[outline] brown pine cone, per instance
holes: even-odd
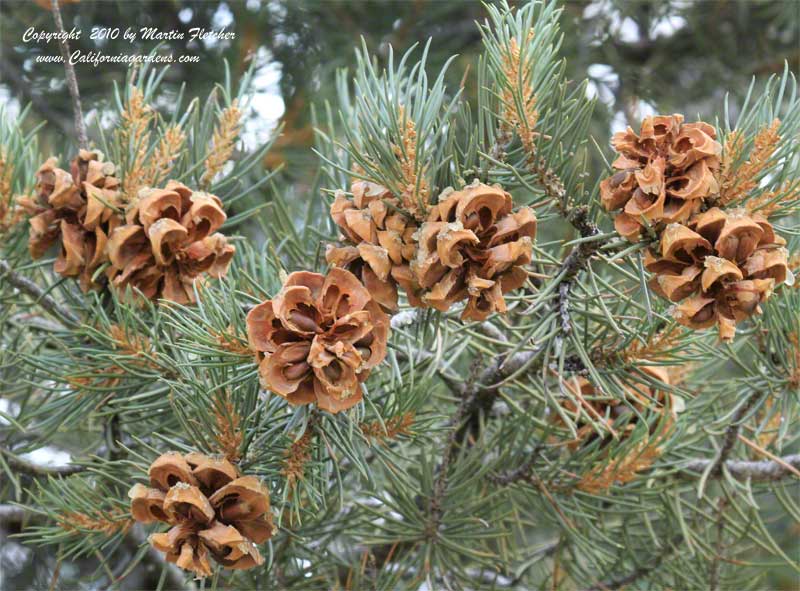
[[[135,520],[143,523],[162,522],[173,526],[168,531],[151,535],[148,540],[154,548],[166,555],[166,560],[203,578],[212,574],[209,555],[226,569],[247,569],[263,564],[263,559],[256,545],[267,541],[274,533],[270,510],[269,492],[255,476],[242,476],[237,468],[227,460],[214,458],[198,453],[182,454],[170,451],[156,459],[149,468],[150,488],[138,483],[130,490],[131,514]]]
[[[712,208],[693,217],[687,225],[672,224],[667,227],[661,237],[659,257],[647,253],[645,267],[656,275],[649,284],[655,292],[674,302],[681,302],[674,310],[674,317],[682,324],[697,330],[717,325],[721,340],[730,341],[735,336],[735,324],[761,311],[760,304],[770,296],[775,286],[783,283],[789,275],[788,256],[784,240],[774,232],[771,224],[762,216],[737,209],[726,212],[716,208]]]
[[[235,252],[235,246],[228,244],[225,236],[216,232],[227,219],[220,200],[215,195],[192,191],[181,183],[169,180],[164,189],[142,189],[137,200],[126,212],[126,224],[115,229],[109,238],[108,248],[111,265],[108,273],[113,285],[118,288],[135,287],[148,299],[164,298],[181,304],[195,303],[194,282],[206,273],[216,278],[224,276]]]
[[[106,249],[108,238],[112,231],[124,221],[120,215],[121,199],[118,179],[114,177],[115,167],[111,162],[104,162],[101,152],[81,150],[71,164],[71,173],[56,167],[56,158],[49,158],[37,172],[36,194],[34,198],[24,197],[18,199],[18,203],[30,217],[29,250],[34,259],[42,257],[51,245],[60,242],[61,249],[53,269],[64,277],[79,277],[82,290],[99,287],[99,282],[92,279],[97,269],[108,261]]]
[[[560,399],[559,403],[566,413],[572,420],[577,428],[578,439],[570,445],[573,449],[590,442],[598,436],[591,422],[605,422],[611,431],[618,420],[623,426],[622,432],[616,431],[621,438],[627,437],[634,430],[638,417],[629,406],[618,399],[605,396],[587,379],[581,376],[577,376],[570,380],[566,381],[567,389],[571,392],[571,396]],[[627,400],[638,412],[643,414],[649,409],[660,412],[665,408],[674,415],[675,411],[675,402],[673,396],[664,390],[649,384],[640,376],[632,372],[630,378],[630,383],[624,386]],[[640,365],[639,369],[651,378],[668,386],[671,383],[667,369],[662,366]],[[554,412],[551,417],[556,424],[564,425],[564,421],[558,413]]]
[[[721,145],[716,141],[716,130],[709,124],[702,122],[684,124],[682,114],[644,118],[638,136],[630,127],[624,132],[617,132],[612,139],[612,146],[620,155],[612,165],[618,172],[602,181],[600,187],[601,201],[606,210],[624,210],[615,217],[615,227],[620,234],[632,242],[639,238],[643,218],[651,224],[685,222],[697,211],[705,198],[718,193],[719,187],[715,174],[720,164]]]
[[[389,319],[369,292],[351,272],[333,267],[326,276],[305,271],[290,273],[278,295],[254,307],[247,316],[248,339],[259,360],[259,372],[262,386],[287,399],[290,404],[297,405],[315,403],[322,409],[335,413],[352,407],[362,399],[362,384],[372,369],[385,358],[389,331]]]
[[[399,200],[384,187],[375,183],[359,180],[351,184],[352,200],[342,192],[338,192],[330,209],[331,216],[341,231],[345,246],[328,245],[326,253],[327,263],[346,269],[358,277],[380,305],[387,311],[396,311],[398,297],[397,284],[404,288],[411,304],[417,306],[422,305],[415,297],[416,289],[408,265],[414,253],[413,236],[417,228],[416,220],[412,216],[401,211]]]
[[[532,241],[536,232],[536,218],[532,208],[524,207],[512,213],[512,196],[500,188],[476,182],[459,191],[447,190],[439,197],[439,203],[431,208],[428,220],[420,228],[416,235],[418,243],[416,256],[411,264],[411,270],[422,291],[421,298],[425,304],[442,311],[448,310],[451,305],[464,299],[468,301],[461,318],[465,320],[483,320],[495,311],[506,312],[506,305],[502,294],[520,288],[528,277],[523,266],[531,261]]]

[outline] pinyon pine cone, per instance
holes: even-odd
[[[342,191],[338,191],[330,209],[331,216],[341,231],[345,246],[327,245],[326,258],[330,264],[347,269],[359,277],[376,301],[387,311],[397,311],[398,284],[405,290],[411,304],[417,306],[423,305],[415,296],[416,288],[408,265],[415,251],[413,236],[417,228],[416,220],[410,215],[401,211],[400,201],[385,187],[368,181],[358,180],[351,184],[352,200]]]
[[[620,155],[611,166],[619,171],[600,183],[601,201],[606,210],[624,210],[615,217],[615,227],[620,234],[632,242],[638,238],[644,220],[655,226],[659,223],[683,223],[699,210],[704,199],[719,192],[719,186],[715,174],[720,164],[721,145],[717,141],[715,128],[706,122],[683,123],[683,115],[645,117],[638,135],[630,128],[613,136],[612,145]]]
[[[114,286],[120,289],[130,286],[136,288],[148,299],[164,298],[182,304],[195,302],[193,284],[205,273],[217,278],[224,276],[235,252],[235,246],[228,244],[226,236],[216,232],[227,219],[219,198],[208,193],[193,191],[177,181],[169,181],[163,189],[143,189],[139,194],[138,199],[127,208],[125,223],[114,230],[109,239],[108,250],[111,266],[108,273]]]
[[[581,376],[577,376],[565,382],[568,390],[572,391],[572,397],[561,398],[559,403],[577,426],[578,439],[570,445],[573,449],[594,439],[597,434],[591,422],[605,421],[611,428],[618,419],[623,426],[623,431],[617,433],[623,438],[629,436],[635,428],[638,416],[632,412],[629,406],[617,399],[606,397],[587,379]],[[645,413],[649,409],[659,412],[666,410],[674,415],[675,411],[675,401],[671,394],[653,385],[646,383],[644,377],[631,373],[631,383],[624,385],[629,403],[641,413]],[[654,380],[669,386],[670,380],[667,369],[662,366],[640,365],[638,369]],[[558,424],[563,424],[563,419],[554,411],[551,419]],[[587,406],[580,403],[579,398],[583,398]]]
[[[108,261],[106,246],[110,235],[116,227],[125,222],[120,214],[121,202],[118,179],[114,177],[115,167],[112,163],[103,161],[103,154],[97,151],[80,150],[78,156],[73,160],[70,173],[57,167],[57,159],[51,157],[37,171],[36,196],[18,198],[18,203],[30,217],[29,250],[34,259],[41,258],[50,246],[60,241],[61,249],[54,266],[55,271],[65,277],[78,277],[83,291],[100,286],[92,278],[99,267]]]
[[[168,561],[201,577],[211,576],[212,572],[208,554],[226,569],[248,569],[263,563],[263,559],[256,545],[264,542],[274,534],[268,491],[256,477],[241,475],[236,467],[225,459],[219,459],[196,453],[181,454],[171,451],[156,459],[149,468],[150,488],[138,483],[130,490],[131,514],[135,520],[143,523],[162,522],[172,526],[168,531],[151,535],[148,540],[155,549],[165,554]]]
[[[645,267],[656,275],[649,284],[655,292],[678,304],[672,314],[678,322],[693,329],[701,329],[717,325],[721,340],[730,341],[735,336],[735,324],[761,311],[760,304],[770,296],[775,286],[781,284],[791,276],[784,240],[774,232],[772,225],[760,214],[748,214],[744,209],[723,211],[715,207],[693,217],[687,225],[671,224],[665,229],[660,242],[660,257],[647,253]]]
[[[494,312],[506,312],[506,306],[503,294],[521,287],[528,277],[523,266],[531,261],[533,239],[536,232],[536,218],[532,208],[524,207],[512,213],[513,204],[511,195],[499,187],[486,185],[476,181],[460,190],[445,190],[439,198],[439,203],[431,208],[428,219],[416,233],[417,251],[410,268],[421,290],[421,299],[427,305],[445,312],[455,303],[464,299],[468,300],[461,317],[465,320],[483,320]]]
[[[340,268],[332,268],[326,276],[304,271],[290,273],[279,293],[272,299],[261,303],[250,311],[247,317],[248,340],[259,359],[259,372],[262,386],[287,399],[290,404],[297,405],[315,403],[322,409],[335,413],[352,407],[362,399],[361,384],[386,355],[389,318],[369,292],[351,272]]]

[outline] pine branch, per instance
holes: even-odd
[[[469,418],[459,430],[458,441],[462,440],[467,431],[474,433],[477,429],[480,415],[488,415],[496,397],[496,393],[504,379],[513,374],[530,362],[540,353],[540,348],[533,351],[518,352],[509,358],[504,355],[498,356],[490,366],[479,376],[478,380],[466,388],[464,393],[469,399],[466,414]],[[569,313],[569,295],[572,283],[579,272],[585,268],[591,258],[603,244],[603,240],[587,240],[576,245],[564,260],[556,276],[560,277],[556,303],[561,321],[561,334],[556,337],[560,343],[563,336],[571,331],[571,323]],[[584,238],[599,235],[597,225],[587,219],[588,212],[586,206],[575,207],[568,213],[568,217]],[[577,369],[583,369],[583,363],[578,358],[570,360],[569,365]]]
[[[450,429],[446,443],[442,453],[442,460],[438,467],[432,495],[428,507],[429,520],[426,533],[430,539],[435,539],[441,522],[442,514],[442,502],[447,489],[448,468],[458,450],[458,443],[461,423],[468,411],[470,404],[471,398],[462,391],[462,399],[450,421]]]
[[[59,0],[51,0],[52,6],[52,11],[57,30],[60,34],[59,43],[64,61],[65,75],[66,81],[71,97],[74,116],[75,129],[77,136],[79,147],[82,149],[88,149],[88,138],[87,134],[81,106],[79,89],[74,68],[70,60],[70,50],[59,6]]]
[[[0,454],[11,469],[35,477],[63,477],[82,472],[87,469],[85,466],[75,465],[51,467],[41,465],[31,462],[20,457],[7,450],[0,448]]]
[[[477,432],[480,416],[487,416],[491,410],[498,391],[503,380],[530,362],[540,353],[541,349],[530,351],[517,352],[510,357],[506,355],[498,355],[493,362],[480,373],[477,379],[464,387],[463,394],[466,406],[464,415],[466,419],[458,430],[457,441],[462,441],[468,433],[473,434]]]
[[[577,276],[587,265],[590,259],[605,242],[602,240],[589,240],[578,243],[571,251],[562,264],[558,274],[561,278],[558,288],[557,304],[559,316],[561,320],[561,333],[557,338],[557,350],[560,350],[561,338],[571,332],[571,321],[569,311],[569,297],[573,282]],[[589,238],[597,236],[600,232],[596,224],[588,220],[588,210],[584,205],[566,212],[566,218],[579,232],[582,238]]]
[[[744,481],[749,479],[753,481],[769,481],[778,480],[793,474],[786,464],[796,469],[800,469],[800,453],[782,457],[782,463],[769,460],[755,461],[749,461],[729,460],[724,463],[725,470],[735,479],[739,481]],[[715,464],[716,460],[695,459],[682,466],[683,478],[701,475],[711,464]],[[720,478],[721,474],[715,477]]]
[[[683,542],[683,536],[677,536],[671,540],[671,548],[653,556],[652,560],[647,563],[636,568],[628,574],[620,577],[597,583],[583,590],[585,591],[609,591],[623,588],[652,573],[657,570],[664,560],[672,556],[676,552],[677,546]]]
[[[722,446],[716,460],[710,472],[715,477],[719,477],[722,472],[722,468],[729,456],[738,438],[739,433],[742,420],[752,407],[760,396],[760,392],[753,392],[748,398],[746,402],[736,411],[730,425],[726,430]]]
[[[80,325],[80,319],[70,310],[62,306],[43,289],[30,280],[14,272],[6,260],[0,259],[0,275],[3,279],[8,280],[11,285],[30,296],[47,311],[66,324],[76,326]]]
[[[19,92],[48,122],[58,127],[65,136],[68,136],[72,131],[67,119],[61,116],[58,111],[51,107],[49,101],[33,92],[31,86],[24,78],[22,74],[14,65],[11,61],[0,56],[0,72],[5,80],[12,82],[14,86],[14,90]]]
[[[12,505],[4,504],[0,504],[0,525],[6,525],[17,524],[23,521],[26,513],[24,508]]]
[[[719,498],[717,506],[717,519],[716,521],[717,539],[714,545],[714,554],[709,567],[709,587],[710,591],[719,591],[719,582],[720,566],[723,559],[722,552],[724,548],[725,515],[724,511],[727,506],[728,502],[726,498]]]
[[[644,566],[638,567],[628,574],[618,578],[608,580],[604,582],[600,582],[584,589],[584,591],[609,591],[623,588],[650,574],[658,568],[663,560],[663,557],[657,557],[652,564]]]

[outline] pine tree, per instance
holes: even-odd
[[[85,127],[75,71],[65,68],[77,128],[72,152],[57,161],[39,153],[36,130],[0,112],[0,382],[5,406],[0,412],[1,519],[17,525],[22,543],[55,556],[30,587],[194,589],[762,589],[774,587],[779,567],[797,582],[798,450],[796,422],[800,384],[800,293],[797,289],[800,205],[800,100],[791,70],[751,86],[741,105],[722,100],[714,122],[665,113],[607,139],[590,135],[595,105],[582,82],[567,77],[558,3],[534,1],[523,6],[489,5],[479,29],[484,49],[468,73],[427,64],[436,38],[397,57],[390,46],[384,68],[363,42],[353,70],[338,73],[335,99],[313,110],[320,167],[310,199],[294,200],[257,167],[272,146],[244,152],[239,142],[253,69],[235,85],[230,74],[202,100],[182,101],[168,119],[157,108],[165,71],[137,67],[113,95],[118,115],[113,127]],[[73,451],[68,464],[42,465],[30,454],[63,446]],[[269,186],[271,201],[251,208],[247,195]],[[456,82],[474,76],[475,97]],[[600,158],[606,170],[595,178],[591,162]]]

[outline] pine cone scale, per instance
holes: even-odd
[[[316,402],[321,408],[335,412],[352,407],[362,398],[361,383],[367,378],[370,370],[385,358],[389,324],[388,318],[368,290],[348,271],[335,267],[325,276],[307,272],[294,272],[287,278],[281,291],[273,298],[253,308],[247,316],[248,337],[259,358],[259,374],[263,387],[285,398],[292,404],[305,404]]]
[[[273,535],[268,490],[254,476],[241,476],[237,468],[225,459],[213,458],[197,453],[181,454],[170,452],[159,457],[151,465],[149,472],[152,489],[137,483],[129,493],[133,519],[144,523],[161,522],[173,525],[167,532],[151,534],[149,541],[155,549],[165,554],[165,558],[200,577],[210,576],[212,571],[208,555],[227,569],[248,569],[263,563],[263,558],[255,544],[264,542]]]

